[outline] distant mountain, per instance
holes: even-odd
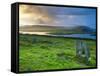
[[[24,26],[20,26],[20,29],[18,30],[25,32],[51,32],[55,31],[58,32],[56,31],[63,32],[61,31],[68,32],[73,32],[76,33],[74,32],[79,33],[94,33],[95,31],[95,29],[93,29],[87,26],[81,26],[69,27],[65,26],[67,27],[61,26],[55,26],[41,25],[28,25]]]
[[[59,26],[50,26],[46,25],[48,26],[44,25],[45,26],[41,25],[26,25],[24,26],[20,26],[20,31],[24,31],[37,32],[41,32],[39,31],[43,32],[50,31],[62,30],[66,30],[67,28]]]
[[[85,33],[94,33],[95,31],[95,29],[93,29],[87,26],[78,26],[74,28],[74,30],[79,31]]]

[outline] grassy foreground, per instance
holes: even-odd
[[[90,40],[84,40],[88,45],[88,46],[90,49],[91,56],[90,61],[88,65],[84,62],[84,58],[83,60],[77,57],[76,58],[75,43],[76,39],[66,38],[49,37],[47,36],[30,35],[24,35],[20,34],[19,37],[19,71],[30,71],[47,70],[61,69],[65,69],[82,68],[87,68],[96,67],[96,41]]]

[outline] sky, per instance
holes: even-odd
[[[43,6],[29,5],[25,5],[23,4],[19,6],[19,22],[20,26],[31,25],[39,25],[43,26],[41,25],[50,26],[64,26],[68,27],[79,26],[88,26],[92,28],[96,28],[96,9],[90,8],[92,9],[88,8],[83,8],[67,7],[61,7],[47,6]]]

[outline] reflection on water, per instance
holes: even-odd
[[[43,35],[53,36],[58,37],[66,37],[79,38],[90,39],[94,39],[95,41],[96,37],[97,36],[90,34],[68,34],[62,35],[58,35],[54,34],[56,35],[52,34],[48,34],[51,32],[21,32],[21,31],[18,33],[25,34],[30,34]]]
[[[43,35],[50,35],[48,33],[50,32],[24,32],[20,31],[19,33],[24,34],[32,34]]]
[[[94,39],[95,41],[96,37],[97,36],[90,34],[67,34],[69,35],[65,34],[67,35],[52,35],[55,36],[66,37],[79,38],[90,39]]]

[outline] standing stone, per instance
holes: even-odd
[[[84,57],[86,61],[87,64],[89,62],[90,52],[88,47],[84,41],[82,40],[77,40],[76,43],[76,56],[80,57]]]

